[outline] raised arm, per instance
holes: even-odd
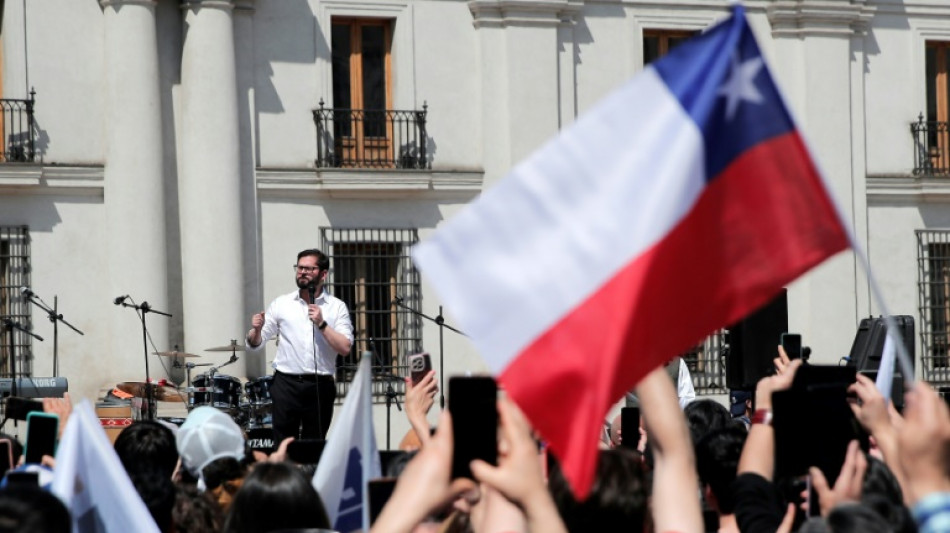
[[[655,461],[652,506],[653,519],[655,531],[680,531],[684,532],[703,531],[703,523],[698,492],[698,484],[692,445],[686,422],[671,381],[663,369],[657,369],[644,378],[637,387],[637,393],[640,400],[643,422],[650,439]]]

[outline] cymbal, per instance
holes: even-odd
[[[230,345],[214,347],[213,348],[205,349],[205,351],[210,352],[224,352],[245,351],[245,348],[243,344],[237,344],[237,341],[232,340]]]
[[[152,384],[153,397],[158,401],[177,402],[184,402],[184,397],[174,387]],[[145,382],[123,382],[117,384],[116,388],[126,393],[136,397],[145,398],[147,394]]]
[[[162,352],[153,352],[154,355],[164,356],[176,358],[186,358],[201,357],[200,355],[183,352],[175,351],[166,351]]]

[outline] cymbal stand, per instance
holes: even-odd
[[[154,420],[155,416],[155,400],[152,382],[150,378],[148,358],[149,353],[148,346],[148,336],[146,322],[146,313],[153,313],[165,316],[171,318],[172,315],[152,308],[147,301],[143,301],[142,304],[130,304],[123,301],[117,303],[123,307],[135,309],[137,316],[139,316],[142,326],[143,347],[144,353],[146,377],[146,420]]]
[[[421,317],[433,322],[439,326],[439,378],[440,382],[439,386],[440,408],[444,409],[445,403],[445,398],[444,393],[445,389],[444,378],[444,334],[443,329],[447,329],[463,336],[468,337],[465,333],[445,323],[442,313],[443,309],[441,305],[439,307],[439,314],[435,317],[431,317],[404,304],[402,297],[397,297],[391,302],[403,309],[408,311],[413,314]]]

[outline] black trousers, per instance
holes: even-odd
[[[311,439],[325,438],[331,422],[336,394],[334,379],[329,375],[300,375],[286,374],[275,371],[273,383],[270,390],[273,407],[274,446],[278,446],[282,440],[288,437]]]

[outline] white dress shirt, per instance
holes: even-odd
[[[277,353],[272,365],[275,370],[288,374],[316,374],[334,375],[337,353],[329,344],[320,330],[315,327],[308,316],[308,302],[301,298],[298,291],[276,297],[265,312],[265,321],[261,331],[261,344],[253,347],[245,338],[246,349],[251,352],[260,351],[268,340],[277,337]],[[348,309],[343,301],[324,291],[315,299],[329,328],[353,341],[353,329]],[[314,366],[314,346],[318,353],[316,370]]]

